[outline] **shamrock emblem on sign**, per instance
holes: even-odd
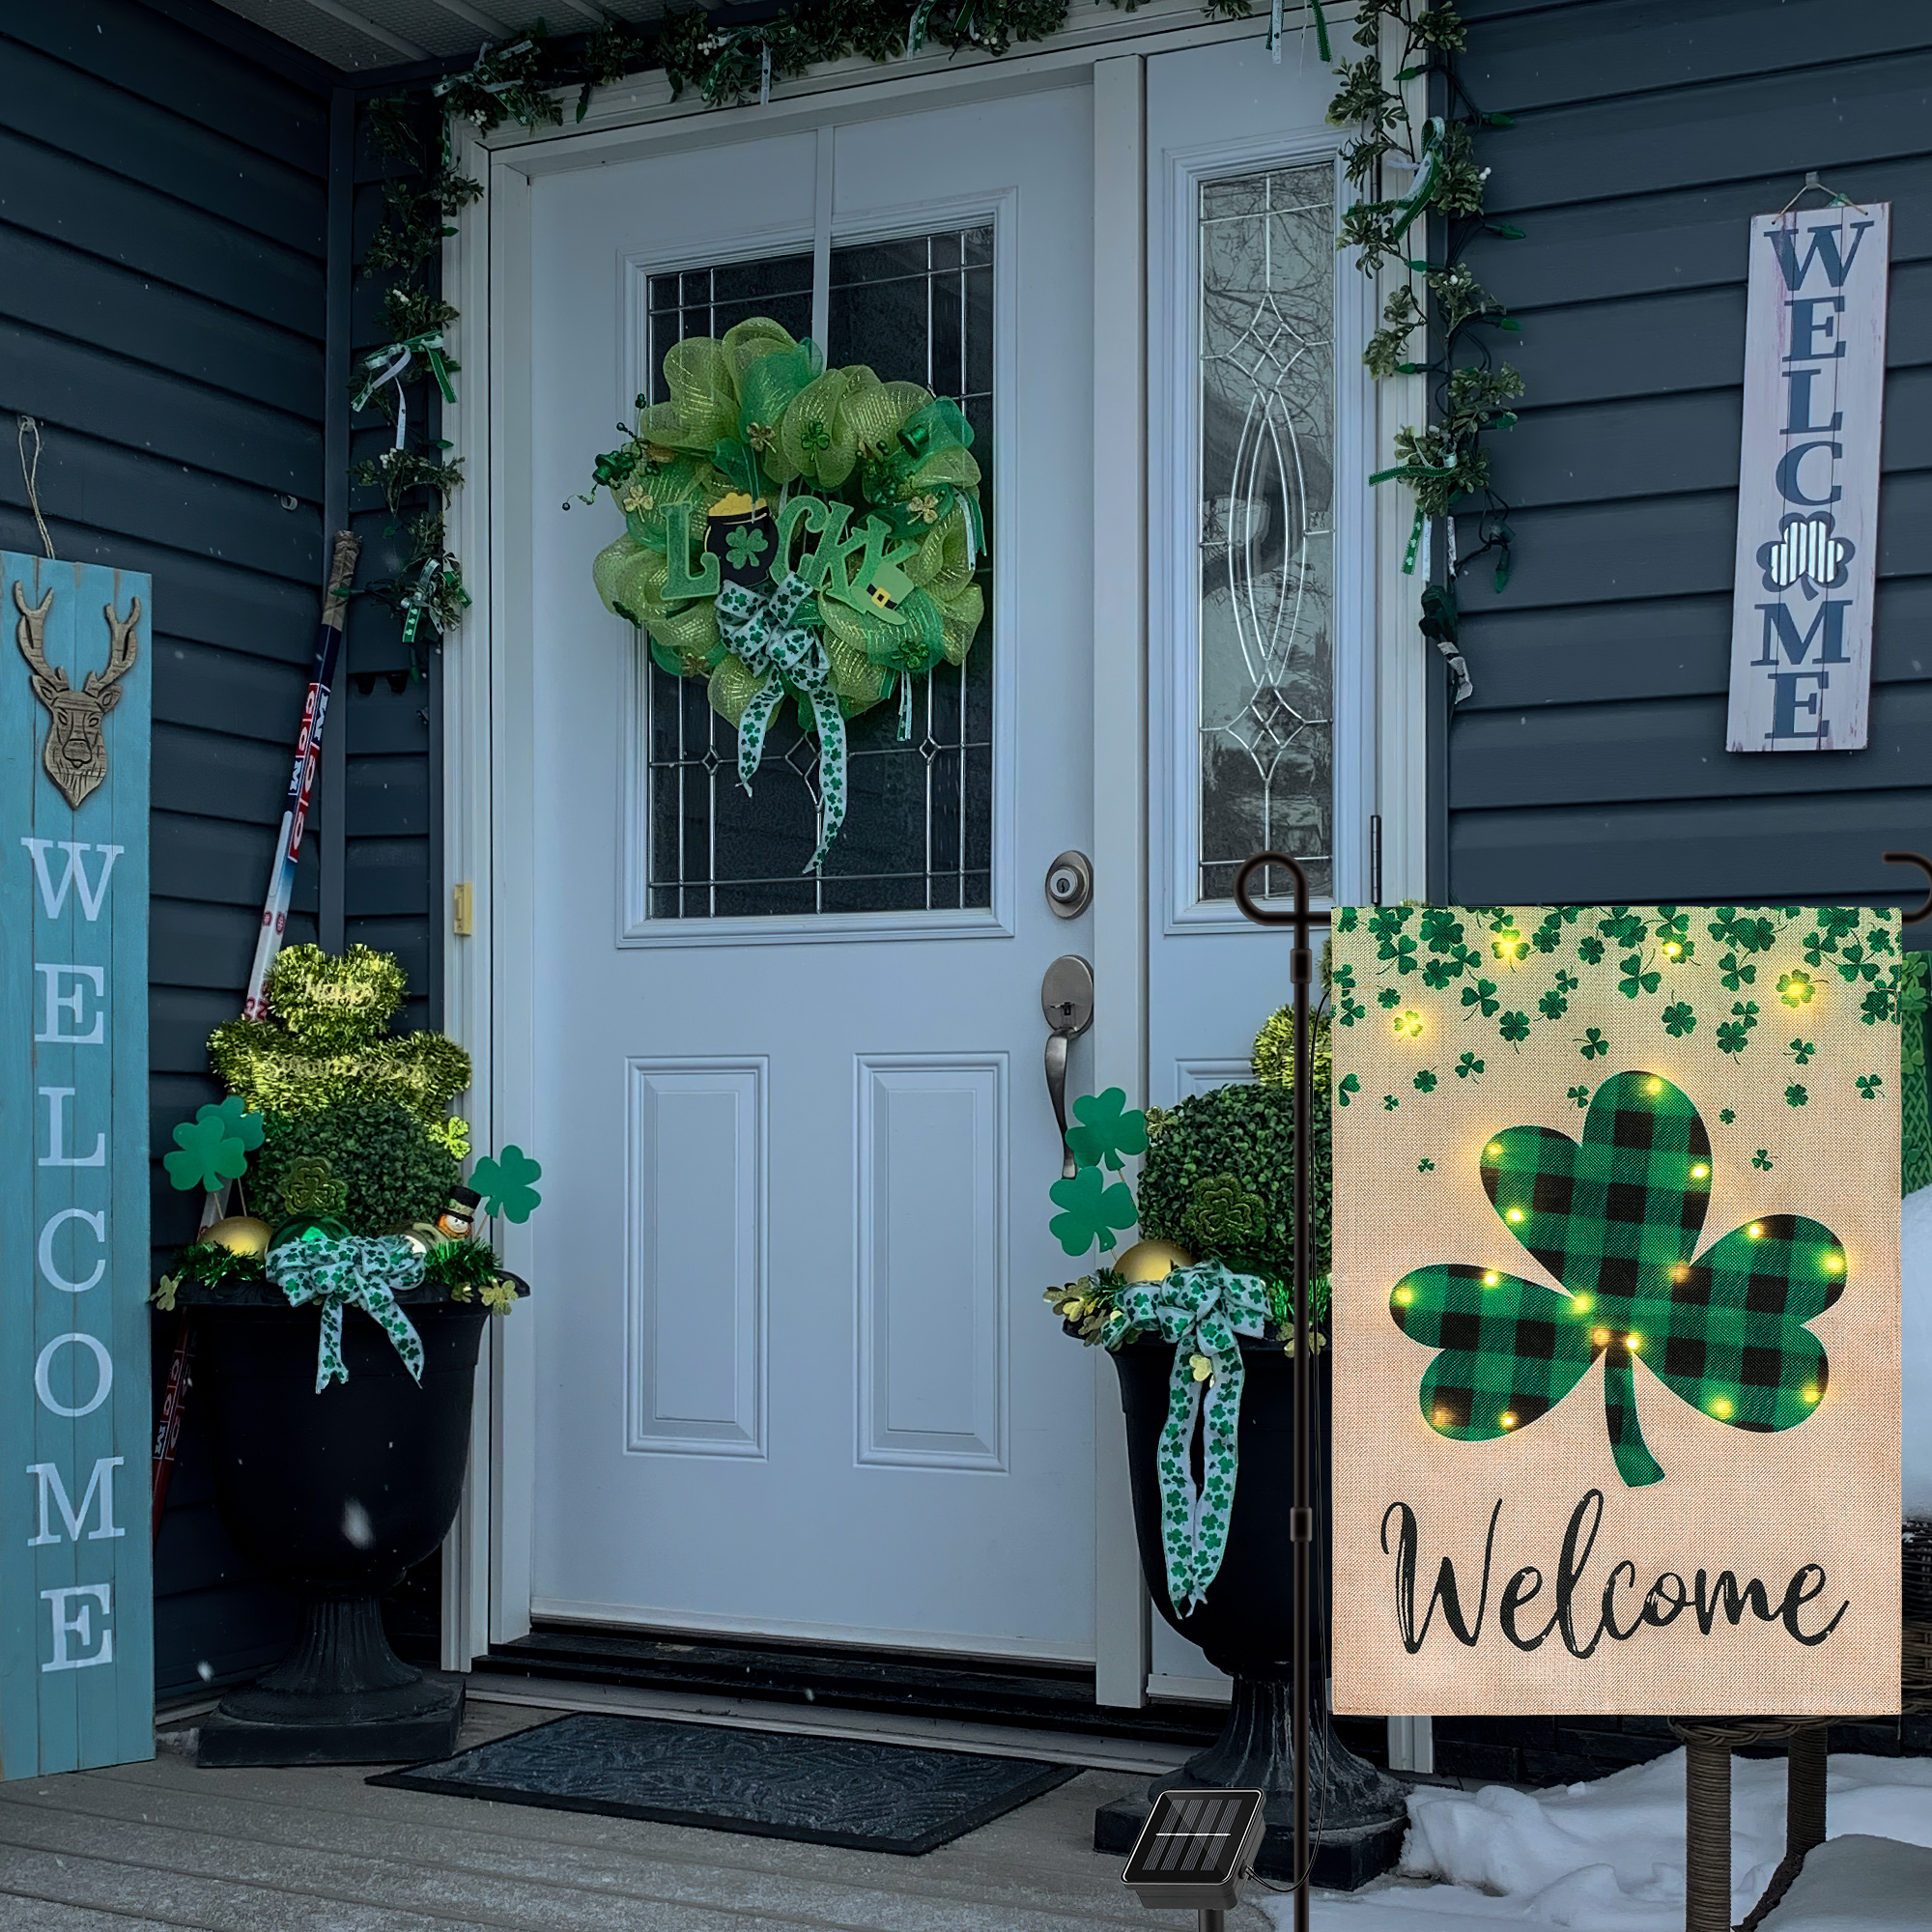
[[[1391,1292],[1391,1315],[1409,1339],[1440,1351],[1421,1378],[1420,1408],[1436,1433],[1461,1441],[1491,1440],[1527,1427],[1562,1400],[1603,1357],[1605,1414],[1614,1461],[1626,1485],[1641,1488],[1664,1477],[1640,1432],[1634,1365],[1639,1361],[1679,1398],[1717,1422],[1759,1434],[1794,1428],[1811,1414],[1828,1388],[1828,1355],[1804,1324],[1837,1301],[1846,1285],[1846,1252],[1829,1227],[1802,1215],[1767,1215],[1733,1230],[1696,1257],[1711,1188],[1712,1146],[1694,1104],[1679,1088],[1656,1074],[1633,1070],[1603,1083],[1588,1109],[1580,1144],[1543,1126],[1512,1126],[1488,1141],[1479,1159],[1483,1188],[1514,1236],[1562,1289],[1479,1265],[1435,1264],[1408,1272]]]
[[[1839,587],[1847,581],[1849,560],[1856,554],[1856,544],[1834,536],[1835,518],[1826,510],[1810,518],[1791,514],[1780,519],[1778,538],[1759,547],[1756,553],[1765,589],[1775,591],[1800,584],[1807,598],[1815,597],[1820,590]]]

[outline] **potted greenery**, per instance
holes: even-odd
[[[379,1761],[439,1755],[452,1748],[462,1710],[461,1681],[427,1676],[395,1657],[382,1629],[381,1598],[444,1539],[456,1512],[468,1457],[473,1374],[483,1323],[527,1291],[478,1235],[479,1211],[523,1221],[536,1204],[537,1164],[511,1147],[461,1179],[469,1127],[447,1106],[469,1082],[469,1057],[440,1034],[386,1032],[405,989],[396,960],[359,946],[337,959],[298,946],[282,952],[268,981],[269,1018],[234,1020],[214,1032],[210,1056],[232,1093],[175,1128],[167,1174],[184,1192],[238,1187],[245,1211],[219,1219],[176,1258],[154,1298],[197,1325],[198,1369],[223,1521],[238,1548],[302,1601],[298,1635],[286,1659],[255,1684],[229,1693],[201,1730],[200,1762],[222,1765]]]
[[[1046,1292],[1069,1335],[1109,1350],[1120,1379],[1139,1546],[1149,1591],[1163,1617],[1234,1680],[1229,1719],[1215,1742],[1148,1792],[1187,1784],[1264,1789],[1268,1828],[1261,1868],[1283,1873],[1293,1864],[1292,1744],[1293,1547],[1286,1524],[1293,1472],[1293,1157],[1292,1013],[1270,1019],[1256,1042],[1255,1084],[1227,1086],[1145,1114],[1128,1111],[1120,1089],[1077,1100],[1067,1139],[1078,1172],[1053,1185],[1053,1231],[1070,1255],[1100,1247],[1102,1261],[1088,1276]],[[1406,1821],[1404,1787],[1333,1738],[1321,1670],[1311,1690],[1321,1767],[1316,1800],[1322,1818],[1318,1882],[1356,1886],[1394,1861]],[[1327,1311],[1330,1201],[1329,1111],[1313,1110],[1311,1321]],[[1330,1357],[1317,1329],[1318,1520],[1325,1525],[1328,1507],[1326,1438]],[[1126,1849],[1148,1804],[1123,1801],[1096,1816],[1096,1848]],[[1327,1084],[1326,1024],[1318,1028],[1314,1072]],[[1119,1175],[1132,1154],[1145,1153],[1136,1192]],[[1141,1240],[1114,1257],[1114,1236],[1138,1222]],[[1326,1589],[1317,1578],[1317,1618],[1326,1619]]]

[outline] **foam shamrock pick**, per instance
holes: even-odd
[[[1079,1256],[1096,1243],[1104,1250],[1115,1247],[1114,1232],[1132,1226],[1138,1216],[1132,1193],[1123,1181],[1105,1182],[1099,1166],[1082,1166],[1073,1177],[1055,1181],[1049,1189],[1050,1200],[1064,1211],[1051,1218],[1048,1227],[1069,1256]]]
[[[250,1111],[240,1097],[232,1094],[219,1103],[201,1106],[193,1122],[182,1122],[172,1130],[177,1151],[164,1156],[163,1164],[175,1189],[214,1191],[245,1173],[247,1155],[263,1144],[264,1124],[260,1114]]]
[[[484,1156],[476,1162],[470,1178],[471,1186],[482,1196],[485,1212],[499,1214],[516,1223],[525,1223],[542,1199],[532,1183],[541,1177],[541,1165],[514,1145],[505,1145],[499,1156]]]
[[[1829,1227],[1802,1215],[1768,1215],[1733,1230],[1696,1258],[1711,1187],[1712,1145],[1692,1101],[1671,1082],[1637,1070],[1605,1080],[1591,1100],[1580,1144],[1543,1126],[1513,1126],[1488,1141],[1480,1157],[1481,1181],[1498,1215],[1561,1290],[1492,1268],[1448,1263],[1408,1272],[1391,1292],[1391,1315],[1409,1339],[1440,1350],[1422,1377],[1419,1406],[1433,1429],[1458,1441],[1487,1441],[1526,1428],[1563,1399],[1603,1357],[1605,1414],[1614,1461],[1626,1485],[1640,1488],[1664,1477],[1640,1434],[1634,1363],[1640,1361],[1678,1397],[1713,1420],[1751,1433],[1782,1432],[1806,1420],[1826,1392],[1829,1370],[1825,1350],[1804,1324],[1836,1302],[1846,1286],[1846,1252]]]
[[[1102,1163],[1116,1173],[1122,1169],[1125,1156],[1141,1154],[1148,1148],[1145,1112],[1126,1109],[1124,1090],[1114,1086],[1095,1095],[1079,1095],[1071,1105],[1078,1124],[1068,1127],[1065,1137],[1067,1149],[1080,1166],[1099,1167]]]

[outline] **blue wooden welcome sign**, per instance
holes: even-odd
[[[148,1287],[147,970],[151,582],[146,576],[0,552],[0,621],[18,647],[0,647],[0,1776],[18,1777],[151,1757],[153,1715],[152,1576],[148,1517],[150,1402]]]

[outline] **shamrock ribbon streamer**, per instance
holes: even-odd
[[[298,1237],[270,1248],[266,1268],[270,1281],[282,1290],[292,1308],[317,1302],[322,1314],[315,1392],[320,1394],[330,1382],[350,1379],[342,1352],[342,1313],[349,1305],[364,1309],[385,1332],[413,1378],[420,1381],[425,1357],[419,1335],[394,1299],[395,1291],[419,1285],[425,1273],[425,1258],[402,1237],[331,1235],[320,1228],[310,1228]]]
[[[423,331],[368,353],[362,359],[364,381],[352,403],[352,412],[363,412],[384,384],[395,383],[397,411],[395,448],[404,447],[407,429],[407,398],[403,379],[414,355],[422,354],[446,404],[457,400],[449,378],[440,329]]]
[[[817,631],[799,619],[799,611],[811,602],[812,588],[793,573],[766,597],[736,583],[724,583],[717,597],[718,629],[730,650],[764,681],[746,707],[738,728],[738,776],[748,794],[760,761],[770,719],[790,687],[810,702],[820,743],[821,832],[806,872],[817,873],[841,823],[845,808],[846,744],[843,716],[832,685],[832,668]]]
[[[1162,1536],[1170,1599],[1177,1614],[1187,1615],[1201,1602],[1222,1565],[1236,1480],[1236,1427],[1244,1376],[1237,1335],[1261,1336],[1269,1313],[1265,1286],[1256,1277],[1232,1272],[1219,1261],[1204,1261],[1174,1269],[1161,1282],[1131,1284],[1122,1291],[1099,1337],[1105,1347],[1115,1348],[1128,1328],[1153,1331],[1175,1347],[1168,1410],[1156,1456],[1162,1496]],[[1199,1354],[1212,1365],[1205,1386],[1204,1483],[1197,1492],[1189,1457],[1197,1417],[1203,1413],[1204,1383],[1197,1379],[1192,1358]]]

